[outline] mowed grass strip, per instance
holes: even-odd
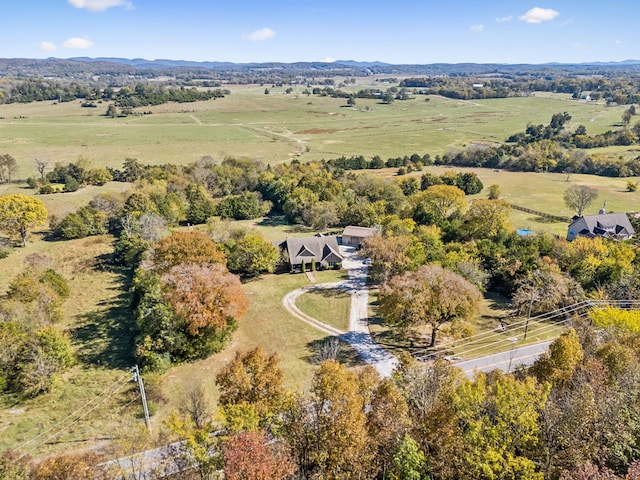
[[[351,295],[343,290],[335,288],[327,288],[307,292],[300,296],[296,301],[296,305],[305,313],[321,322],[343,331],[349,331],[349,322],[351,302]]]

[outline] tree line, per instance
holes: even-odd
[[[413,89],[414,93],[426,95],[439,95],[449,98],[466,100],[494,98],[503,98],[530,95],[535,91],[572,94],[574,99],[581,99],[583,94],[593,101],[601,99],[613,104],[623,105],[640,103],[640,80],[634,75],[624,78],[619,78],[611,75],[575,76],[564,77],[551,75],[544,78],[523,74],[517,75],[503,75],[498,77],[476,76],[448,76],[414,77],[401,80],[399,84],[400,87]]]
[[[28,103],[38,101],[52,101],[67,102],[79,99],[90,101],[114,101],[118,107],[133,107],[157,105],[169,102],[184,103],[221,98],[230,93],[228,90],[214,89],[199,90],[194,87],[189,88],[152,85],[148,83],[141,83],[131,86],[124,86],[118,89],[110,87],[102,88],[96,85],[74,82],[66,83],[58,81],[39,79],[27,79],[12,86],[0,96],[0,103]]]

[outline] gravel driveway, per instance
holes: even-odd
[[[389,377],[398,363],[396,358],[373,341],[368,328],[368,291],[366,284],[368,269],[354,247],[341,246],[340,250],[344,259],[342,265],[348,272],[349,279],[339,282],[312,285],[290,292],[283,300],[283,304],[291,314],[317,329],[329,335],[339,336],[343,340],[349,343],[358,353],[365,362],[375,367],[382,377]],[[296,307],[295,300],[305,292],[324,288],[338,288],[348,291],[351,295],[351,304],[349,324],[349,331],[345,332],[323,323],[305,314]]]

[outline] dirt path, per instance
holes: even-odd
[[[368,268],[353,247],[339,247],[344,258],[343,267],[348,270],[349,279],[339,282],[312,285],[291,292],[284,297],[283,304],[291,314],[311,326],[329,335],[338,336],[352,346],[366,363],[373,365],[383,377],[389,377],[398,362],[396,358],[373,341],[368,329],[368,290],[366,286],[367,272]],[[345,332],[317,320],[302,312],[295,304],[296,299],[301,295],[307,292],[320,289],[333,289],[343,289],[351,294],[351,304],[349,324],[349,331]]]

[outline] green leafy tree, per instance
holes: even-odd
[[[454,215],[464,213],[466,208],[465,195],[461,189],[452,185],[433,185],[412,197],[411,201],[414,207],[413,219],[420,224],[439,224],[453,217]]]
[[[499,235],[508,231],[512,228],[510,218],[510,204],[503,200],[477,199],[472,202],[465,215],[464,219],[464,223],[461,228],[462,232],[466,237],[475,239],[484,238],[494,238]]]
[[[521,382],[512,377],[495,372],[490,378],[480,373],[473,382],[467,381],[458,388],[453,399],[453,404],[461,427],[464,449],[464,453],[456,460],[460,470],[465,472],[465,479],[544,479],[543,474],[539,472],[535,463],[524,454],[537,444],[539,429],[539,417],[548,395],[548,389],[541,387],[530,377]]]
[[[393,457],[393,470],[389,477],[394,480],[427,480],[431,477],[427,473],[427,462],[426,457],[417,444],[410,436],[406,435]]]
[[[38,330],[26,340],[16,358],[13,367],[15,369],[9,384],[10,389],[27,397],[32,397],[50,391],[57,376],[65,371],[75,363],[75,357],[69,336],[50,326]]]
[[[189,184],[185,191],[188,203],[186,211],[186,220],[192,224],[201,224],[206,222],[208,218],[216,214],[216,206],[205,189],[201,185]]]
[[[12,194],[10,195],[0,196],[0,229],[6,231],[11,234],[18,234],[21,239],[23,247],[26,247],[28,231],[34,227],[44,225],[47,218],[47,211],[43,202],[35,198],[21,194]]]
[[[229,271],[252,277],[257,276],[264,272],[273,273],[280,261],[280,253],[277,247],[267,241],[258,233],[247,233],[237,240],[230,240],[226,242],[224,246],[228,262]]]

